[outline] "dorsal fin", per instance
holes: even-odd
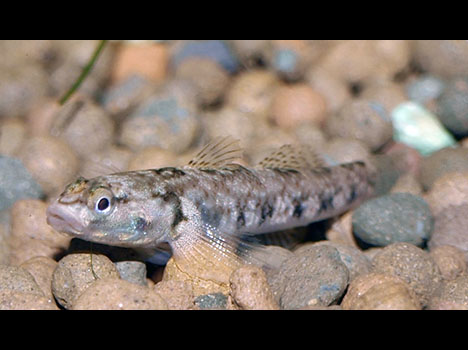
[[[204,147],[188,164],[189,167],[192,167],[206,169],[213,169],[227,167],[234,164],[231,162],[236,159],[242,158],[242,150],[239,144],[239,140],[235,139],[230,136],[218,137]]]
[[[297,169],[295,170],[304,169],[310,169],[326,167],[325,162],[314,152],[303,146],[295,146],[288,144],[282,146],[264,159],[258,164],[259,167],[268,168]]]

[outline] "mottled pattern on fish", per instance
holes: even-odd
[[[225,137],[209,145],[186,167],[178,168],[170,167],[113,174],[88,180],[81,178],[69,185],[58,199],[48,208],[48,222],[58,230],[89,240],[113,245],[133,247],[155,247],[161,243],[168,242],[176,254],[182,254],[197,242],[204,242],[220,253],[231,255],[241,235],[271,232],[304,225],[340,214],[365,199],[373,190],[364,162],[356,162],[329,167],[325,166],[313,157],[309,157],[289,146],[283,147],[262,162],[255,168],[248,168],[231,162],[240,154],[236,141]]]

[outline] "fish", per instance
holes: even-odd
[[[79,177],[64,190],[47,208],[47,223],[56,230],[88,241],[123,247],[157,249],[162,245],[169,245],[174,257],[188,261],[210,260],[214,264],[255,263],[254,245],[241,238],[278,231],[305,225],[339,215],[355,207],[371,195],[373,191],[372,175],[362,160],[328,167],[314,152],[304,147],[285,145],[276,150],[254,167],[247,167],[235,161],[242,158],[242,150],[238,140],[228,136],[217,138],[209,143],[185,166],[120,172],[88,179]]]

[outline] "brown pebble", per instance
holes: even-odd
[[[39,183],[43,190],[47,194],[51,194],[55,191],[63,190],[63,187],[72,180],[75,175],[78,168],[78,160],[74,152],[63,140],[50,136],[39,136],[32,137],[25,142],[19,151],[18,155],[35,180]]]
[[[353,247],[358,248],[355,238],[353,234],[352,225],[352,211],[350,211],[339,217],[335,218],[331,227],[327,230],[326,235],[327,240],[338,243],[348,245]]]
[[[417,310],[421,309],[417,296],[408,284],[397,276],[377,273],[369,273],[371,274],[360,275],[350,283],[346,294],[343,299],[341,306],[346,310]]]
[[[239,74],[234,78],[226,97],[226,104],[243,113],[254,118],[265,119],[267,118],[270,110],[270,106],[274,95],[275,88],[279,85],[278,78],[271,72],[264,70],[249,70]]]
[[[56,304],[50,299],[44,296],[11,290],[0,290],[0,310],[59,310]]]
[[[431,249],[430,254],[438,266],[443,278],[447,280],[451,280],[456,278],[460,275],[465,273],[467,269],[467,265],[465,260],[465,256],[464,252],[457,248],[452,246],[446,245],[442,245]]]
[[[99,279],[92,283],[77,299],[73,305],[73,310],[167,310],[167,304],[161,296],[152,289],[145,286],[138,285],[124,280],[111,278]]]
[[[14,156],[20,148],[25,138],[26,134],[26,124],[21,120],[17,118],[13,119],[7,119],[3,120],[0,124],[0,154],[8,156]]]
[[[392,194],[393,193],[410,193],[416,195],[421,196],[422,192],[422,187],[420,183],[418,181],[410,172],[399,177],[397,181],[393,186],[391,189]]]
[[[437,265],[429,253],[414,245],[407,243],[399,242],[386,246],[372,258],[373,272],[393,275],[399,277],[409,284],[418,297],[422,305],[425,306],[439,286],[442,279],[439,269]]]
[[[154,285],[153,290],[159,294],[167,303],[168,309],[173,310],[189,310],[195,308],[192,287],[191,285],[182,281],[170,280],[168,281],[161,281]]]
[[[453,205],[456,206],[468,203],[468,172],[453,172],[445,174],[435,180],[430,189],[425,195],[425,199],[429,205],[433,214],[437,217],[440,212],[449,206]]]
[[[124,147],[116,146],[111,146],[101,151],[90,154],[83,163],[79,172],[81,176],[88,178],[120,172],[128,170],[128,165],[130,161],[134,156],[132,152]]]
[[[468,275],[464,274],[452,280],[444,281],[441,286],[437,294],[429,301],[428,309],[433,310],[468,310]]]
[[[259,267],[251,265],[245,265],[235,270],[230,277],[230,283],[231,295],[236,303],[243,309],[248,310],[275,310],[279,309],[279,306],[275,300],[268,284],[265,272]]]
[[[57,301],[63,306],[68,309],[72,308],[74,303],[77,299],[90,285],[96,281],[96,277],[99,279],[105,279],[112,278],[119,279],[120,277],[117,269],[110,259],[103,255],[97,254],[92,254],[92,267],[91,264],[91,254],[85,253],[78,253],[76,254],[70,254],[61,259],[58,263],[58,265],[53,274],[52,285],[52,291]]]
[[[323,149],[323,154],[325,154],[338,164],[351,162],[358,161],[363,161],[366,163],[371,163],[371,153],[368,146],[363,142],[359,140],[350,138],[343,138],[337,137],[329,140],[326,144]]]
[[[46,297],[55,303],[52,292],[52,288],[51,286],[53,273],[56,268],[58,264],[56,261],[51,258],[43,256],[39,256],[30,259],[21,264],[20,266],[30,272],[41,289]]]
[[[230,81],[230,77],[227,71],[222,68],[218,63],[211,59],[198,57],[191,57],[183,60],[177,67],[175,73],[175,79],[181,79],[186,82],[193,85],[197,95],[197,100],[200,105],[209,105],[218,101],[223,95]]]
[[[167,68],[169,56],[168,50],[166,45],[156,43],[146,44],[142,44],[122,44],[120,48],[117,50],[112,68],[111,78],[114,82],[122,80],[133,74],[139,74],[150,80],[157,82],[161,82],[165,79],[167,72]]]
[[[295,85],[283,86],[277,89],[272,102],[271,111],[271,116],[274,122],[281,128],[292,128],[302,123],[311,121],[317,125],[321,125],[324,121],[326,116],[327,110],[326,102],[323,96],[322,96],[311,87],[305,84],[293,84]]]
[[[140,151],[135,154],[131,159],[128,166],[129,171],[135,170],[150,169],[156,169],[164,167],[170,167],[182,165],[183,164],[178,164],[178,157],[175,153],[156,146],[150,146],[152,147],[147,147]]]
[[[29,199],[16,201],[11,209],[11,232],[8,240],[10,248],[10,262],[14,265],[18,265],[36,256],[45,256],[51,258],[65,250],[68,246],[71,238],[56,231],[46,223],[46,214],[47,204],[39,200]]]
[[[109,146],[113,140],[115,127],[113,119],[110,116],[103,108],[95,103],[89,98],[83,95],[78,94],[64,104],[55,117],[51,130],[51,134],[61,138],[66,141],[78,156],[82,158],[86,158],[93,153],[101,151]]]
[[[34,136],[48,136],[49,134],[55,117],[60,110],[61,106],[56,98],[49,98],[51,97],[42,99],[32,106],[29,112],[26,116],[27,126],[29,135]]]
[[[393,110],[397,106],[408,99],[403,86],[399,84],[392,82],[388,80],[379,80],[370,84],[366,85],[360,96],[361,97],[378,104],[382,106],[389,115]]]
[[[14,291],[42,296],[44,297],[44,294],[32,275],[25,269],[21,267],[8,265],[0,265],[0,290],[10,290]]]

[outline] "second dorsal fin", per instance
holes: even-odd
[[[315,153],[307,149],[303,146],[293,146],[288,144],[282,146],[264,159],[258,164],[259,167],[268,168],[274,168],[293,169],[297,170],[304,169],[310,169],[326,167],[325,162]]]
[[[232,161],[236,159],[242,158],[242,150],[239,144],[239,140],[235,139],[230,136],[218,137],[204,147],[188,164],[189,167],[192,167],[206,169],[213,169],[226,167],[232,165]]]

